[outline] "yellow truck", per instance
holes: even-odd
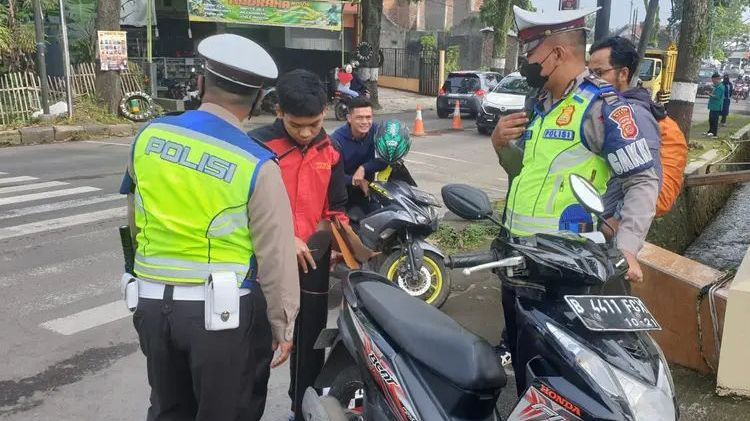
[[[668,102],[671,96],[671,90],[675,72],[677,57],[677,50],[676,46],[673,42],[666,50],[651,49],[647,50],[644,57],[639,66],[638,75],[642,86],[651,92],[652,98],[655,102],[664,103]]]

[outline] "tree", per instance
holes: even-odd
[[[68,23],[69,33],[71,39],[70,52],[73,63],[86,63],[95,61],[97,35],[95,21],[97,7],[95,0],[66,0],[66,15]]]
[[[380,108],[378,97],[377,83],[380,64],[380,43],[381,21],[383,10],[383,0],[362,0],[361,7],[362,13],[363,35],[362,34],[363,41],[369,44],[372,48],[373,53],[368,61],[360,64],[359,75],[363,79],[368,90],[371,96],[371,102],[375,108]]]
[[[34,69],[34,54],[36,50],[36,44],[34,26],[33,2],[29,0],[9,0],[0,2],[0,69],[7,71],[22,71]],[[56,2],[52,0],[42,0],[43,10],[48,11],[56,10]]]
[[[100,98],[103,99],[109,112],[114,114],[117,113],[118,108],[121,97],[121,80],[119,71],[101,71],[98,65],[96,79],[96,90]],[[97,30],[120,31],[120,0],[99,0],[96,18],[96,26]]]
[[[494,28],[494,38],[493,59],[504,58],[507,42],[507,34],[513,22],[512,7],[515,5],[527,10],[534,10],[530,0],[486,0],[480,8],[480,18],[484,24]]]
[[[697,88],[696,80],[701,63],[701,59],[708,48],[707,20],[708,12],[708,0],[683,0],[681,5],[680,32],[678,47],[679,54],[677,60],[674,82],[672,88],[672,98],[667,106],[669,113],[678,123],[685,136],[689,138],[691,122]]]

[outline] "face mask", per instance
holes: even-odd
[[[554,51],[553,49],[540,63],[529,63],[526,61],[519,66],[519,71],[522,76],[526,78],[527,83],[530,87],[537,88],[542,88],[547,82],[550,76],[541,76],[543,62],[544,63]]]

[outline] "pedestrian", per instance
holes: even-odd
[[[728,74],[725,74],[723,78],[724,93],[724,97],[722,110],[721,117],[722,115],[721,122],[722,126],[725,127],[727,119],[729,112],[731,101],[733,94],[734,85],[732,83]]]
[[[261,141],[278,156],[282,174],[294,217],[294,230],[301,291],[301,302],[294,333],[294,349],[290,362],[291,377],[289,395],[292,400],[292,415],[290,419],[302,420],[301,405],[305,390],[313,385],[322,368],[324,360],[324,350],[314,349],[314,345],[327,320],[327,299],[331,253],[330,245],[309,247],[307,242],[320,238],[321,230],[327,222],[336,220],[343,224],[348,224],[345,208],[347,200],[346,186],[344,182],[344,166],[339,152],[334,148],[331,140],[323,128],[327,99],[324,85],[317,76],[306,70],[295,70],[280,77],[276,85],[279,100],[277,120],[271,125],[260,128],[250,133],[253,137]]]
[[[128,194],[129,224],[135,245],[134,280],[127,284],[126,302],[132,300],[131,291],[139,297],[133,319],[146,362],[151,394],[147,420],[260,420],[264,411],[270,367],[282,364],[290,355],[294,318],[298,310],[299,286],[294,264],[295,255],[291,211],[279,168],[272,153],[243,133],[241,122],[257,104],[261,87],[277,78],[277,67],[267,52],[250,40],[236,35],[224,34],[207,37],[198,45],[198,52],[205,61],[205,73],[197,79],[203,103],[198,110],[156,119],[144,127],[134,142],[121,192]],[[275,348],[279,353],[272,363]]]
[[[529,12],[514,6],[515,20],[525,59],[520,68],[530,87],[542,89],[535,107],[530,116],[523,111],[502,117],[492,135],[492,143],[502,162],[523,162],[522,168],[511,184],[503,220],[512,237],[524,237],[540,233],[562,231],[581,233],[595,229],[595,220],[578,202],[567,181],[571,174],[584,175],[602,195],[610,179],[617,176],[623,179],[624,202],[616,245],[630,266],[626,276],[632,283],[643,280],[635,255],[647,232],[654,215],[659,183],[648,144],[631,107],[609,84],[589,72],[585,64],[586,42],[585,17],[599,9],[543,13]],[[525,373],[527,361],[519,361],[515,351],[518,346],[515,321],[516,294],[524,294],[533,288],[514,278],[504,277],[502,295],[507,334],[507,345],[510,349],[519,393],[526,389]]]
[[[348,106],[347,123],[336,130],[331,136],[337,149],[341,152],[344,168],[344,182],[347,187],[348,197],[347,211],[352,212],[367,212],[369,201],[367,197],[369,182],[373,181],[376,172],[384,170],[388,164],[375,156],[374,136],[378,129],[379,125],[373,122],[373,109],[369,99],[361,97],[351,99]]]
[[[724,86],[721,82],[721,76],[715,72],[712,76],[712,82],[714,87],[712,93],[709,98],[708,104],[709,114],[709,130],[703,134],[709,137],[714,137],[718,135],[718,130],[719,120],[724,104],[724,96],[725,91]]]

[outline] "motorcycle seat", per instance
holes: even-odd
[[[354,284],[354,289],[363,308],[396,344],[399,348],[412,357],[455,385],[466,390],[477,391],[503,388],[507,381],[505,373],[499,364],[492,348],[488,342],[465,329],[450,317],[419,299],[410,296],[396,287],[377,281],[365,281]]]

